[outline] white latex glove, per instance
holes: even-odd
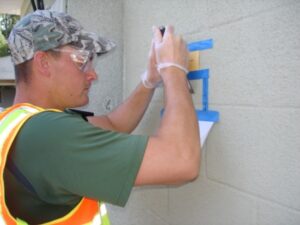
[[[158,87],[161,83],[162,85],[162,79],[157,69],[156,62],[156,57],[154,45],[154,40],[152,40],[151,47],[149,52],[147,69],[142,75],[141,77],[143,85],[147,88],[152,89]]]
[[[157,67],[159,72],[163,69],[169,67],[176,67],[183,71],[186,75],[188,72],[187,68],[188,64],[188,52],[185,41],[183,40],[181,36],[174,34],[174,28],[171,26],[167,26],[163,38],[160,31],[157,27],[153,27],[154,39],[154,50],[156,55]]]

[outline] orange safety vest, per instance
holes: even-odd
[[[18,218],[14,218],[10,213],[8,208],[5,202],[5,191],[3,175],[8,153],[13,142],[16,136],[23,125],[29,118],[36,114],[47,110],[30,104],[24,103],[21,104],[17,104],[5,110],[4,112],[0,113],[0,172],[1,176],[0,181],[0,225],[27,225],[28,223]],[[105,206],[102,202],[101,204],[97,201],[87,198],[83,197],[82,199],[74,209],[66,215],[62,217],[43,224],[46,225],[97,225],[109,225],[110,223]],[[47,111],[60,111],[58,110],[50,109]]]

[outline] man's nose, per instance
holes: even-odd
[[[94,68],[91,69],[87,71],[86,70],[87,78],[88,80],[92,81],[97,79],[97,74]]]

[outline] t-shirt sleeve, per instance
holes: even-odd
[[[134,183],[143,158],[148,139],[146,136],[132,135],[104,130],[93,126],[77,116],[71,115],[67,113],[51,112],[43,112],[31,118],[23,127],[18,135],[15,147],[15,162],[19,168],[30,181],[36,190],[39,196],[47,201],[71,201],[74,196],[83,196],[118,205],[124,206],[127,201]]]

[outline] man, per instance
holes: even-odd
[[[126,101],[108,115],[96,116],[89,114],[79,114],[68,109],[86,105],[89,101],[88,92],[91,84],[97,77],[93,64],[94,58],[111,50],[114,46],[113,42],[85,31],[75,19],[66,14],[44,10],[34,12],[21,20],[13,29],[9,39],[9,44],[15,69],[17,85],[14,106],[0,114],[1,173],[5,173],[1,185],[1,219],[8,224],[37,224],[49,222],[53,224],[78,224],[93,223],[110,224],[103,204],[100,204],[100,216],[98,201],[124,206],[133,186],[165,184],[181,184],[195,179],[199,173],[200,155],[200,145],[198,124],[186,80],[187,54],[186,45],[182,38],[175,35],[172,27],[168,25],[163,38],[158,28],[153,27],[153,39],[146,72],[142,75],[142,81]],[[162,82],[165,90],[165,109],[160,126],[156,133],[149,137],[130,134],[140,121],[152,97],[156,86]]]

